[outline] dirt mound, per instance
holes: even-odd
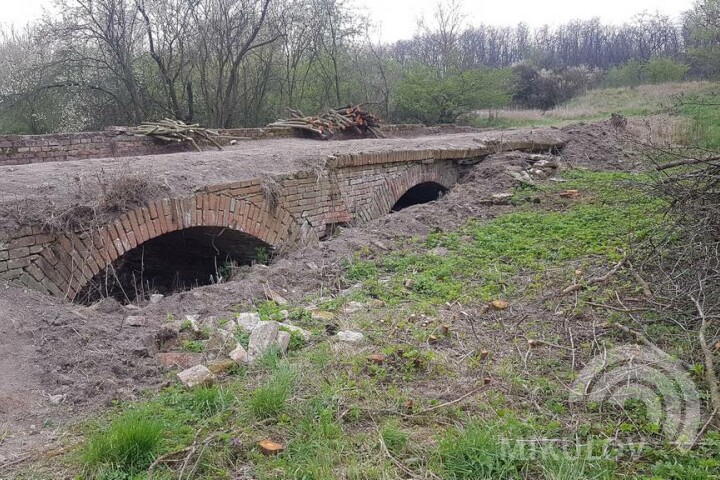
[[[587,124],[582,123],[565,127],[561,130],[572,139],[563,150],[562,155],[563,160],[570,166],[592,168],[600,168],[608,170],[621,170],[625,171],[637,169],[642,163],[642,158],[638,149],[638,145],[634,143],[625,130],[614,128],[609,120],[601,122]]]
[[[116,398],[130,398],[141,390],[162,380],[153,358],[148,358],[143,339],[155,332],[163,319],[150,319],[146,327],[130,327],[123,323],[128,311],[116,303],[105,301],[91,309],[68,304],[34,292],[0,285],[0,419],[0,464],[29,446],[44,444],[53,440],[56,426],[65,424],[69,419],[82,418],[93,411],[92,407],[105,405]]]

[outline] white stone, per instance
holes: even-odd
[[[221,329],[217,329],[212,331],[206,345],[206,352],[214,354],[218,356],[223,356],[231,352],[236,344],[235,336],[229,331]]]
[[[284,322],[280,324],[282,325],[280,326],[292,332],[297,333],[301,335],[305,341],[309,341],[312,335],[312,333],[304,329],[288,323]]]
[[[270,349],[277,341],[280,325],[278,322],[270,321],[260,321],[255,327],[250,335],[248,351],[248,357],[250,362],[254,361]]]
[[[356,343],[361,341],[364,339],[364,335],[360,332],[348,331],[341,331],[336,334],[338,339],[345,342]]]
[[[58,394],[56,395],[51,395],[49,396],[49,400],[52,405],[59,405],[64,402],[65,398],[66,400],[66,395],[64,394]]]
[[[251,333],[257,325],[261,322],[260,315],[254,312],[245,312],[237,315],[236,320],[236,324],[241,328],[248,333]]]
[[[191,326],[191,329],[195,332],[200,332],[200,327],[198,322],[201,316],[197,315],[185,315],[185,320],[189,322]]]
[[[190,368],[179,373],[177,375],[180,380],[186,387],[191,388],[200,385],[210,385],[215,381],[215,376],[205,365],[197,365],[197,366]]]
[[[160,302],[164,297],[164,295],[160,294],[152,294],[150,297],[150,301],[152,304],[156,304]]]
[[[351,301],[343,307],[343,311],[346,313],[353,313],[358,311],[364,308],[366,306],[365,305],[359,302],[355,301]]]
[[[126,324],[130,326],[137,327],[142,327],[147,325],[148,321],[147,317],[141,316],[128,316],[125,320]]]
[[[289,347],[291,339],[291,334],[286,331],[279,331],[277,336],[276,343],[280,349],[283,353],[287,351]]]
[[[242,365],[248,362],[248,354],[245,348],[241,344],[237,344],[235,348],[230,352],[229,357],[233,360],[239,365]]]

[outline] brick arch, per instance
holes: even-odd
[[[44,284],[51,293],[73,300],[92,278],[128,252],[150,240],[174,232],[196,227],[215,227],[232,229],[260,240],[274,249],[294,239],[301,227],[286,209],[274,202],[270,202],[260,193],[243,198],[234,198],[230,192],[197,194],[183,199],[165,199],[152,202],[146,206],[126,212],[104,225],[90,232],[58,236],[52,247],[41,252],[36,265],[50,281]]]
[[[373,190],[370,203],[360,210],[356,212],[356,216],[363,221],[368,221],[388,214],[400,198],[412,188],[423,183],[434,182],[450,190],[458,181],[458,171],[454,168],[448,168],[447,164],[429,163],[431,164],[412,165],[395,175],[385,178],[383,182]]]

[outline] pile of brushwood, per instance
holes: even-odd
[[[268,127],[293,128],[311,133],[323,140],[331,139],[337,132],[351,132],[359,136],[372,136],[376,138],[383,138],[379,118],[369,112],[363,110],[361,106],[348,106],[329,110],[318,116],[305,116],[301,110],[288,109],[290,118],[280,120],[268,125]]]
[[[199,124],[187,124],[179,120],[166,119],[155,122],[145,122],[141,125],[130,129],[131,132],[138,135],[146,135],[170,143],[187,143],[193,146],[197,151],[202,151],[200,145],[211,145],[222,151],[221,145],[214,139],[219,138],[232,140],[235,137],[229,137],[221,134],[217,131],[201,127]]]

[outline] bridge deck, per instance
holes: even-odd
[[[122,173],[143,173],[157,179],[168,186],[172,195],[184,195],[206,186],[245,180],[264,176],[294,173],[320,163],[329,156],[353,153],[374,153],[394,151],[415,151],[433,149],[459,149],[476,148],[479,142],[495,140],[504,141],[536,139],[540,142],[555,139],[561,136],[559,130],[547,129],[536,130],[492,131],[467,134],[452,134],[411,138],[334,141],[324,142],[308,139],[285,139],[244,142],[221,151],[189,152],[133,157],[94,159],[0,167],[0,204],[21,199],[44,202],[49,199],[60,204],[77,200],[81,179],[87,189],[98,183],[98,176],[110,176]]]

